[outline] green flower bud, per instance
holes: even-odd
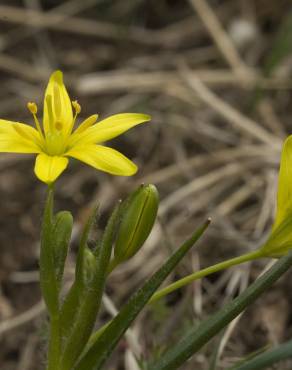
[[[93,252],[87,247],[84,250],[84,254],[83,259],[84,257],[83,264],[83,277],[85,285],[86,285],[91,281],[96,269],[97,263],[96,257],[95,256]]]
[[[125,202],[122,219],[117,235],[114,252],[115,257],[114,260],[119,263],[129,259],[134,256],[144,243],[152,230],[157,215],[159,200],[159,196],[156,187],[150,184],[148,185],[142,185],[134,192],[130,196]]]

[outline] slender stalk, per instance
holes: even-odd
[[[199,279],[228,268],[237,265],[260,258],[265,257],[260,250],[256,250],[258,251],[251,252],[219,263],[198,271],[181,279],[170,285],[156,292],[148,302],[147,304],[150,304],[158,300],[164,296],[192,282]],[[112,320],[109,321],[109,322],[102,326],[99,330],[92,334],[90,341],[91,343],[95,341],[101,334],[110,323]],[[113,263],[108,272],[109,274],[113,269],[114,265]]]
[[[254,282],[242,293],[236,298],[225,305],[218,311],[204,320],[199,325],[195,324],[188,331],[175,345],[170,347],[157,359],[147,366],[147,370],[169,370],[180,369],[183,364],[192,356],[196,353],[208,342],[232,321],[236,317],[259,298],[267,290],[286,272],[292,267],[292,250],[290,253],[279,260],[265,273]],[[253,366],[248,369],[260,369],[260,367]]]
[[[54,188],[53,184],[48,185],[47,197],[44,211],[43,220],[41,238],[40,267],[40,272],[42,293],[47,306],[50,318],[50,332],[48,353],[47,370],[59,370],[60,352],[61,345],[60,326],[59,310],[58,293],[58,289],[55,272],[54,258],[52,249],[53,245],[52,232],[53,213],[54,193]]]
[[[61,343],[60,330],[60,326],[59,317],[54,317],[56,318],[51,318],[50,325],[50,337],[49,341],[48,358],[47,370],[59,370],[60,356]]]
[[[187,276],[179,280],[156,292],[152,297],[148,303],[151,303],[176,290],[194,281],[209,275],[215,273],[233,266],[253,260],[263,257],[261,250],[257,250],[252,252],[224,261],[201,270]]]

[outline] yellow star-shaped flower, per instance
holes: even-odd
[[[131,176],[137,171],[137,166],[131,161],[119,152],[111,148],[99,144],[120,135],[129,129],[137,125],[150,120],[150,116],[143,114],[129,113],[117,114],[97,122],[98,115],[92,115],[85,120],[73,131],[76,119],[81,110],[81,108],[77,101],[71,102],[63,81],[62,71],[55,71],[51,76],[45,93],[44,104],[43,123],[42,127],[37,117],[37,104],[28,102],[28,108],[33,115],[36,128],[22,123],[0,120],[0,152],[29,153],[37,154],[34,170],[37,177],[42,181],[49,184],[55,181],[66,168],[69,162],[68,157],[73,157],[97,169],[114,175]]]

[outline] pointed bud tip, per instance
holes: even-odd
[[[51,81],[54,81],[59,84],[63,84],[63,73],[59,70],[54,71],[51,75],[50,78]]]

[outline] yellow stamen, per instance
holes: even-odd
[[[28,110],[32,113],[35,123],[37,129],[42,139],[44,139],[44,136],[41,127],[40,123],[36,115],[38,110],[37,105],[35,102],[28,102],[27,105]]]
[[[76,119],[78,115],[81,111],[81,107],[77,100],[73,101],[71,103],[75,111],[74,118],[73,116],[73,121],[72,128],[74,127]]]
[[[75,111],[75,115],[77,116],[81,111],[81,107],[77,100],[73,101],[72,100],[72,105]]]
[[[38,109],[37,108],[37,104],[34,102],[28,102],[27,105],[28,110],[34,115],[36,114]]]

